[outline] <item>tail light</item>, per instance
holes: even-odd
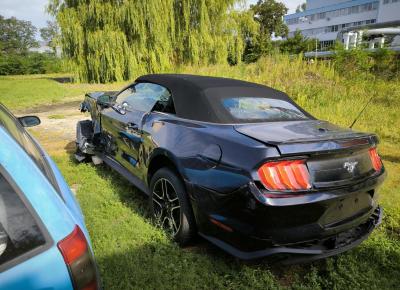
[[[374,171],[380,172],[382,169],[383,164],[382,163],[381,159],[377,152],[377,149],[375,148],[371,148],[370,150],[369,148],[369,153],[373,167],[376,170]]]
[[[271,191],[294,191],[307,190],[311,188],[311,184],[310,177],[307,167],[304,160],[289,160],[283,161],[269,162],[264,164],[259,168],[258,173],[261,181],[265,188]]]
[[[85,237],[81,230],[78,226],[75,226],[73,232],[57,244],[60,251],[68,268],[75,290],[95,290],[99,289],[98,284],[96,267],[95,264],[94,259],[90,251]]]

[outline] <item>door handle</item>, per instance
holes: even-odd
[[[130,122],[128,124],[127,122],[127,127],[128,129],[137,131],[139,129],[137,124]]]

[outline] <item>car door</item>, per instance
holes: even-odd
[[[106,149],[106,153],[135,175],[142,178],[144,173],[141,171],[141,167],[139,155],[143,141],[142,130],[144,121],[148,114],[159,101],[169,97],[170,93],[167,89],[159,85],[152,83],[141,82],[132,85],[122,91],[117,95],[113,106],[103,109],[101,113],[102,130],[108,140],[108,145]]]

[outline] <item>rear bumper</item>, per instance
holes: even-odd
[[[379,195],[377,189],[384,179],[386,174],[382,173],[360,183],[344,188],[301,195],[293,198],[265,198],[259,188],[251,182],[232,192],[226,193],[221,193],[197,186],[190,188],[193,208],[200,235],[234,256],[246,260],[278,255],[296,254],[296,258],[290,257],[295,262],[301,262],[302,259],[309,260],[319,259],[346,251],[362,242],[380,222],[382,213],[377,201]]]
[[[223,241],[213,237],[199,233],[202,237],[234,256],[243,260],[250,260],[268,257],[274,255],[281,256],[279,260],[282,264],[288,264],[309,262],[339,254],[354,248],[367,238],[377,226],[381,223],[383,213],[382,209],[378,206],[366,222],[356,227],[342,233],[315,241],[312,243],[289,246],[273,247],[261,250],[253,251],[242,251]]]

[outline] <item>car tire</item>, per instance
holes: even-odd
[[[185,246],[192,240],[196,233],[196,225],[191,206],[183,183],[174,171],[168,168],[160,168],[152,177],[150,183],[150,195],[149,202],[152,216],[157,224],[168,230],[175,241],[181,246]],[[179,215],[177,212],[177,207],[179,204]],[[163,195],[164,200],[160,199]],[[177,224],[179,219],[179,227]]]

